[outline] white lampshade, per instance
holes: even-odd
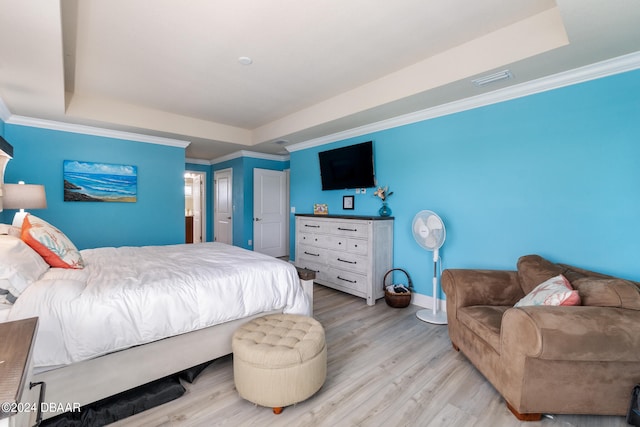
[[[45,209],[47,206],[45,190],[44,185],[18,184],[4,184],[4,189],[2,199],[4,209]]]
[[[3,208],[8,209],[19,209],[20,211],[15,214],[12,225],[16,227],[21,227],[25,217],[27,214],[24,209],[45,209],[47,206],[44,185],[35,185],[25,184],[21,182],[20,184],[4,184],[4,190],[2,196]]]

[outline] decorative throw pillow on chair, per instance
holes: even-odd
[[[568,280],[562,274],[549,279],[535,287],[532,291],[515,304],[515,307],[534,306],[544,305],[551,306],[567,306],[580,305],[580,296],[577,290],[574,290]]]

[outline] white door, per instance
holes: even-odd
[[[233,211],[232,188],[232,169],[226,169],[214,172],[214,241],[230,244],[233,244],[233,220],[232,215]]]
[[[203,214],[203,208],[204,204],[202,199],[204,194],[203,187],[203,180],[201,174],[194,174],[193,177],[192,189],[193,197],[193,242],[196,243],[203,242],[203,224],[202,220]]]
[[[287,234],[288,221],[287,202],[287,177],[285,172],[255,168],[254,174],[254,251],[277,257],[288,255]]]

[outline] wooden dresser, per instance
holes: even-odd
[[[315,282],[365,299],[368,305],[374,305],[376,300],[384,296],[383,279],[386,272],[392,268],[393,260],[393,227],[394,221],[392,217],[381,217],[326,215],[296,214],[295,266],[305,268],[316,271]]]

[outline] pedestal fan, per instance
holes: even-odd
[[[440,217],[432,211],[424,210],[418,213],[414,218],[412,226],[413,234],[414,238],[419,245],[426,250],[433,251],[433,305],[432,310],[425,309],[419,310],[416,314],[419,319],[426,322],[436,324],[447,324],[446,312],[438,312],[438,284],[437,267],[439,259],[439,250],[445,240],[446,234],[444,224]]]

